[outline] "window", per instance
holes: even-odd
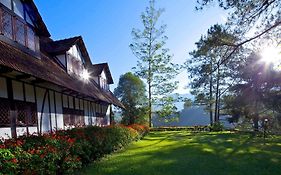
[[[24,42],[26,41],[25,36],[25,24],[19,20],[17,18],[15,21],[15,40],[19,43],[23,45],[27,44]]]
[[[16,102],[15,103],[17,114],[17,126],[23,127],[26,126],[37,126],[37,111],[35,103],[23,102],[18,101]]]
[[[36,104],[27,102],[15,101],[7,100],[9,99],[0,98],[0,127],[11,127],[11,119],[10,114],[12,106],[13,104],[17,117],[16,122],[16,126],[21,127],[33,126],[37,126],[37,111]]]
[[[1,3],[5,6],[10,9],[13,9],[11,7],[12,5],[11,0],[0,0],[0,4]]]
[[[68,127],[71,126],[76,126],[80,127],[85,125],[84,115],[84,111],[83,110],[79,110],[67,108],[63,108],[63,112],[64,126]]]
[[[12,15],[9,13],[3,10],[2,15],[2,31],[3,35],[11,39],[13,39],[13,35],[12,20]]]
[[[23,2],[22,4],[21,0],[13,0],[13,2],[14,12],[19,16],[24,19],[24,13]]]
[[[9,127],[11,126],[10,121],[10,117],[8,116],[10,116],[9,112],[10,114],[10,104],[8,100],[6,99],[1,98],[0,101],[0,127]]]
[[[29,48],[34,51],[35,51],[35,47],[36,49],[35,44],[35,35],[33,30],[29,27],[27,29],[27,44],[28,48]]]
[[[2,12],[0,15],[2,14],[2,23],[0,23],[0,29],[2,29],[1,34],[2,34],[8,38],[13,40],[26,47],[33,51],[38,51],[40,50],[39,45],[39,40],[36,36],[33,28],[32,25],[27,24],[24,20],[14,15],[11,14],[13,13],[8,11],[10,10],[6,10],[2,8],[3,9],[0,9]],[[17,4],[16,0],[14,4]],[[27,13],[25,16],[29,16]],[[1,15],[0,18],[1,20]]]

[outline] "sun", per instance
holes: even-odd
[[[274,68],[279,68],[277,69],[281,70],[281,49],[280,47],[276,47],[270,46],[272,47],[267,47],[262,50],[260,54],[261,54],[261,61],[266,63],[267,64],[272,64]]]

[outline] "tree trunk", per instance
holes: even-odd
[[[149,73],[148,84],[148,91],[149,105],[149,127],[153,126],[152,125],[152,100],[151,85],[151,64],[149,61],[149,71],[148,75]]]
[[[219,96],[219,88],[220,74],[220,65],[218,62],[217,67],[218,65],[217,70],[217,81],[216,92],[215,107],[215,123],[219,122],[218,111]]]
[[[219,93],[218,106],[218,110],[217,108],[218,112],[217,114],[218,118],[218,122],[220,119],[220,109],[221,95],[221,91],[219,89]]]
[[[211,72],[210,77],[210,93],[209,102],[209,106],[210,110],[209,108],[210,116],[210,124],[212,127],[213,123],[213,110],[212,112],[213,104],[212,100],[213,98],[213,76]],[[211,64],[211,71],[212,69],[212,62]]]
[[[253,117],[254,128],[254,132],[255,130],[256,132],[260,130],[259,129],[258,123],[259,119],[258,114],[254,114],[256,115]]]

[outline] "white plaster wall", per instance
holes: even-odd
[[[106,75],[104,69],[101,73],[101,79],[102,77],[105,81],[106,79]]]
[[[56,117],[55,108],[54,95],[54,91],[49,91],[50,99],[51,113],[51,117],[52,129],[53,131],[57,129],[57,124]]]
[[[13,80],[12,80],[13,96],[14,99],[17,100],[23,101],[24,100],[23,93],[23,83]]]
[[[105,125],[110,125],[110,106],[107,106],[107,110],[106,115],[107,124]]]
[[[28,84],[24,84],[25,87],[26,99],[27,102],[31,102],[35,103],[35,99],[34,90],[33,86]]]
[[[26,127],[17,127],[16,130],[17,136],[22,136],[27,134],[27,131]]]
[[[95,126],[97,125],[96,118],[97,117],[92,117],[92,125]]]
[[[87,117],[89,117],[89,105],[88,101],[83,100],[85,101],[83,101],[84,106],[84,110],[85,122],[86,126],[87,125],[86,120]]]
[[[27,128],[25,127],[18,127],[17,126],[16,131],[18,137],[21,136],[28,134],[27,133]],[[33,134],[37,133],[37,127],[28,127],[29,133],[29,134]]]
[[[48,98],[46,95],[45,102],[42,115],[42,132],[46,132],[50,131],[50,126],[49,113]],[[43,105],[43,101],[44,95],[46,91],[46,89],[44,89],[36,87],[37,102],[38,118],[39,130],[40,132],[40,128],[41,110]]]
[[[0,78],[0,97],[4,98],[8,98],[7,89],[6,79],[1,77]]]
[[[77,45],[73,45],[69,50],[70,51],[66,51],[73,56],[78,60],[82,62],[82,58],[83,60],[81,52]]]
[[[56,56],[61,63],[65,66],[66,66],[66,59],[64,54],[62,55],[60,55]]]
[[[0,138],[7,139],[8,139],[12,137],[11,134],[11,128],[0,128]]]
[[[38,129],[37,131],[37,127],[28,127],[30,135],[31,134],[33,134],[37,133]]]
[[[61,94],[56,92],[55,94],[56,102],[57,119],[57,125],[58,129],[62,129],[64,128],[63,115],[63,110],[62,103]]]

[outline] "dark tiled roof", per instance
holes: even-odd
[[[92,64],[84,42],[81,36],[78,36],[74,37],[61,40],[45,42],[46,43],[41,43],[41,46],[42,50],[53,56],[61,54],[65,54],[72,46],[76,44],[78,45],[82,55],[85,60],[85,62],[87,65],[91,65]]]
[[[80,38],[81,40],[81,37],[79,36],[71,38],[50,42],[44,45],[44,50],[49,53],[55,55],[62,54],[69,50]]]
[[[40,35],[44,36],[49,37],[51,36],[41,16],[34,2],[32,1],[34,0],[25,0],[26,3],[34,10],[35,14],[35,22],[37,26],[36,25],[36,30]]]
[[[110,99],[111,103],[116,105],[117,106],[122,107],[120,108],[125,108],[123,104],[119,101],[111,91],[107,91],[105,92],[108,98]]]
[[[27,54],[20,50],[1,41],[0,42],[0,65],[7,67],[20,72],[28,74],[41,79],[69,89],[76,92],[81,93],[94,99],[103,101],[111,104],[114,100],[109,98],[106,94],[97,87],[90,82],[89,83],[85,83],[77,78],[73,77],[68,74],[50,58],[42,54],[41,55],[41,59],[39,59]],[[123,107],[123,105],[119,103],[113,103],[113,104],[118,106]]]
[[[114,83],[110,72],[109,67],[107,63],[101,63],[99,64],[93,64],[92,67],[90,67],[91,72],[93,76],[100,76],[103,70],[105,70],[107,78],[107,80],[109,84],[113,84]]]

